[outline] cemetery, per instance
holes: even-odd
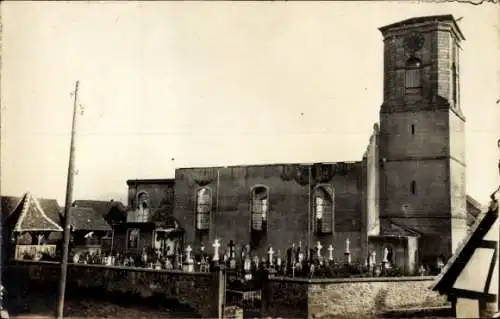
[[[283,255],[270,246],[265,257],[252,253],[249,245],[236,246],[231,240],[223,250],[222,243],[216,239],[208,250],[203,246],[195,253],[188,244],[182,254],[176,254],[174,258],[163,256],[161,250],[145,249],[140,256],[135,257],[117,253],[106,256],[89,253],[73,259],[69,266],[68,285],[73,290],[95,289],[142,298],[157,296],[189,306],[202,316],[217,317],[257,317],[266,316],[307,317],[314,313],[316,317],[341,317],[378,316],[381,312],[405,309],[433,307],[449,308],[446,298],[428,289],[434,278],[428,270],[421,267],[419,276],[407,276],[389,263],[387,253],[379,259],[375,253],[370,254],[362,266],[351,262],[348,239],[344,244],[344,260],[333,259],[334,246],[330,245],[325,250],[319,243],[307,253],[301,242],[293,244]],[[53,261],[17,260],[7,268],[15,276],[28,278],[31,283],[55,284],[59,278],[59,263]]]

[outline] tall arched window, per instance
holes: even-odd
[[[316,231],[320,233],[333,233],[333,220],[334,216],[333,201],[333,196],[326,191],[323,187],[319,187],[315,189],[313,197],[314,212],[316,224]]]
[[[198,190],[196,198],[196,228],[199,230],[208,230],[210,223],[210,218],[212,202],[212,197],[211,190],[205,187]]]
[[[149,219],[149,201],[148,194],[145,192],[140,192],[138,195],[138,207],[137,211],[136,220],[138,222],[147,222]]]
[[[257,186],[252,189],[251,194],[251,222],[252,230],[261,231],[266,229],[266,224],[267,216],[269,208],[269,199],[268,188],[264,186]]]
[[[422,64],[420,60],[412,56],[406,63],[405,70],[405,94],[420,94],[422,89]]]

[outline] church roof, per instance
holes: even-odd
[[[4,221],[13,226],[15,232],[28,231],[64,231],[61,227],[61,220],[59,214],[60,208],[56,200],[46,199],[36,199],[28,192],[21,198],[18,197],[2,196],[2,213]]]
[[[173,184],[175,183],[175,179],[171,178],[167,178],[163,179],[135,179],[127,180],[126,182],[128,186],[140,184]]]
[[[465,278],[468,272],[466,267],[471,261],[474,262],[473,257],[479,248],[490,248],[494,249],[496,247],[489,247],[487,242],[491,241],[490,236],[490,230],[495,231],[494,223],[498,223],[498,203],[496,200],[491,202],[488,211],[482,213],[477,217],[476,222],[473,226],[471,231],[460,244],[451,258],[438,276],[433,284],[430,288],[435,291],[439,291],[442,294],[451,293],[455,289],[456,283],[460,278],[463,272]],[[487,271],[487,277],[482,282],[479,274],[471,274],[469,275],[478,277],[473,280],[481,286],[481,292],[473,291],[472,292],[467,291],[471,297],[480,298],[491,295],[489,281],[493,280],[493,270],[490,264],[486,264],[484,260],[480,262],[490,268]],[[496,240],[494,246],[496,246]]]
[[[379,28],[380,32],[384,32],[390,29],[393,29],[403,27],[410,25],[421,24],[431,22],[451,22],[454,28],[461,40],[466,40],[460,29],[457,23],[457,21],[452,15],[448,14],[446,15],[440,15],[426,16],[416,17],[404,20],[384,26]]]
[[[390,237],[421,237],[422,233],[410,227],[400,224],[399,224],[392,221],[391,220],[389,228],[384,230],[381,234],[380,236],[385,237],[383,236]]]
[[[223,166],[213,166],[207,167],[209,166],[189,167],[180,167],[175,170],[183,170],[206,169],[214,169],[221,168],[219,169],[228,168],[240,168],[263,167],[271,167],[294,166],[303,166],[328,165],[336,165],[336,164],[349,166],[354,165],[358,165],[362,163],[362,161],[346,161],[330,162],[307,162],[285,163],[278,163],[256,164],[239,164]]]

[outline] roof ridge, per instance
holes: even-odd
[[[63,231],[63,230],[60,225],[57,224],[57,223],[47,216],[40,204],[38,200],[32,196],[30,192],[26,192],[23,198],[20,203],[23,203],[22,211],[21,212],[18,220],[14,229],[16,231],[21,231],[21,226],[29,209],[32,200],[36,208],[42,216],[47,221],[54,226],[55,226],[58,231]]]

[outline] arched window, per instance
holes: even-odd
[[[147,222],[149,219],[149,197],[147,193],[145,192],[140,192],[138,195],[138,207],[137,211],[136,220],[138,222]]]
[[[416,194],[416,181],[412,181],[410,185],[410,190],[412,194]]]
[[[138,229],[130,229],[128,230],[127,241],[127,248],[132,249],[137,249],[138,247],[139,242],[140,230]]]
[[[323,187],[319,187],[315,189],[313,197],[314,213],[316,224],[316,228],[317,232],[322,233],[333,233],[333,217],[334,212],[333,207],[333,196],[328,193]]]
[[[268,188],[264,186],[257,186],[252,189],[251,194],[251,222],[252,230],[261,231],[266,229],[266,224],[267,216],[269,208],[269,199]]]
[[[420,60],[412,56],[406,63],[405,70],[405,94],[420,94],[422,87],[422,64]]]
[[[196,228],[199,230],[208,230],[210,223],[210,218],[212,202],[212,197],[211,190],[205,187],[198,190],[196,198]]]

